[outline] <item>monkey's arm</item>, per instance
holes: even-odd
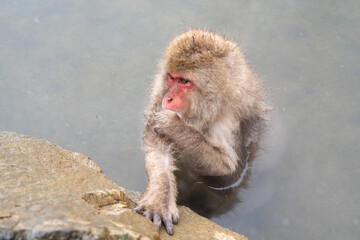
[[[168,111],[163,111],[158,113],[153,117],[154,125],[154,130],[162,139],[173,147],[179,158],[187,167],[190,170],[196,174],[204,176],[220,176],[232,174],[236,170],[238,163],[238,158],[233,149],[214,142],[206,136],[184,120],[176,113]]]
[[[175,177],[173,173],[174,169],[173,158],[164,145],[153,136],[155,134],[146,131],[144,136],[145,158],[145,165],[148,178],[148,186],[141,201],[140,201],[138,206],[133,210],[143,215],[154,222],[159,227],[161,227],[161,223],[163,222],[169,234],[173,234],[173,224],[178,223],[178,210],[176,204],[176,200],[177,190]]]

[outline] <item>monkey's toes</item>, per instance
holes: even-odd
[[[162,216],[159,214],[154,214],[152,219],[154,224],[160,229],[161,228],[161,224],[163,223],[165,227],[168,234],[173,235],[174,231],[173,223],[172,218],[171,216],[167,217]],[[148,212],[145,212],[144,215],[146,214]]]
[[[173,214],[172,215],[172,222],[173,224],[177,224],[179,220],[179,217],[177,213]]]
[[[178,213],[168,214],[170,213],[165,214],[166,216],[155,213],[154,213],[151,211],[146,210],[144,206],[140,205],[137,206],[137,207],[132,210],[135,211],[135,212],[142,215],[151,221],[159,228],[160,228],[162,223],[163,223],[165,227],[167,232],[169,235],[173,235],[174,231],[174,227],[173,224],[177,224],[179,218]]]
[[[152,221],[153,217],[153,214],[151,212],[147,211],[146,210],[143,214],[145,217],[151,221]]]
[[[161,227],[162,219],[161,221],[161,216],[159,214],[155,214],[153,220],[154,224],[160,228]]]
[[[144,210],[145,210],[143,206],[140,205],[138,206],[132,210],[139,214],[143,214]]]
[[[169,235],[173,235],[174,231],[174,229],[173,224],[171,219],[163,219],[163,222],[167,231]]]

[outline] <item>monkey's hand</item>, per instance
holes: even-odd
[[[159,137],[164,138],[165,138],[165,140],[171,141],[170,137],[174,136],[173,132],[177,130],[181,131],[181,127],[179,124],[181,122],[181,118],[177,113],[167,110],[162,110],[164,111],[157,112],[153,117],[151,120],[151,124],[153,128],[153,130]]]
[[[179,219],[178,210],[175,202],[168,202],[168,197],[162,193],[154,193],[146,192],[144,198],[140,202],[138,206],[133,210],[140,214],[141,214],[147,218],[160,228],[163,221],[165,227],[168,234],[173,235],[174,231],[173,224],[177,224]]]

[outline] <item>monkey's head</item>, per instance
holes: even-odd
[[[186,119],[196,121],[202,121],[204,124],[218,118],[228,106],[229,100],[234,92],[234,88],[233,79],[238,72],[235,67],[238,63],[241,55],[240,50],[234,42],[212,32],[200,30],[190,30],[180,35],[171,41],[166,51],[161,78],[163,89],[163,95],[162,104],[163,108],[179,113]]]

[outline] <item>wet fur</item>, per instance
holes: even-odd
[[[170,235],[173,231],[171,223],[176,223],[178,218],[178,211],[176,205],[176,197],[177,191],[175,178],[173,172],[175,168],[175,161],[179,161],[191,172],[208,179],[210,183],[216,180],[230,183],[235,181],[244,169],[246,162],[245,144],[257,141],[265,122],[269,109],[263,98],[264,94],[260,83],[248,65],[241,51],[236,43],[212,32],[194,29],[186,32],[174,38],[169,44],[164,59],[159,65],[159,71],[154,80],[149,106],[145,113],[147,121],[143,138],[147,174],[149,179],[149,185],[137,209],[160,227],[162,219]],[[191,92],[187,98],[187,110],[180,114],[162,109],[161,102],[168,89],[166,82],[166,76],[168,72],[174,72],[190,78],[196,86],[196,91]],[[161,219],[159,224],[159,215]]]

